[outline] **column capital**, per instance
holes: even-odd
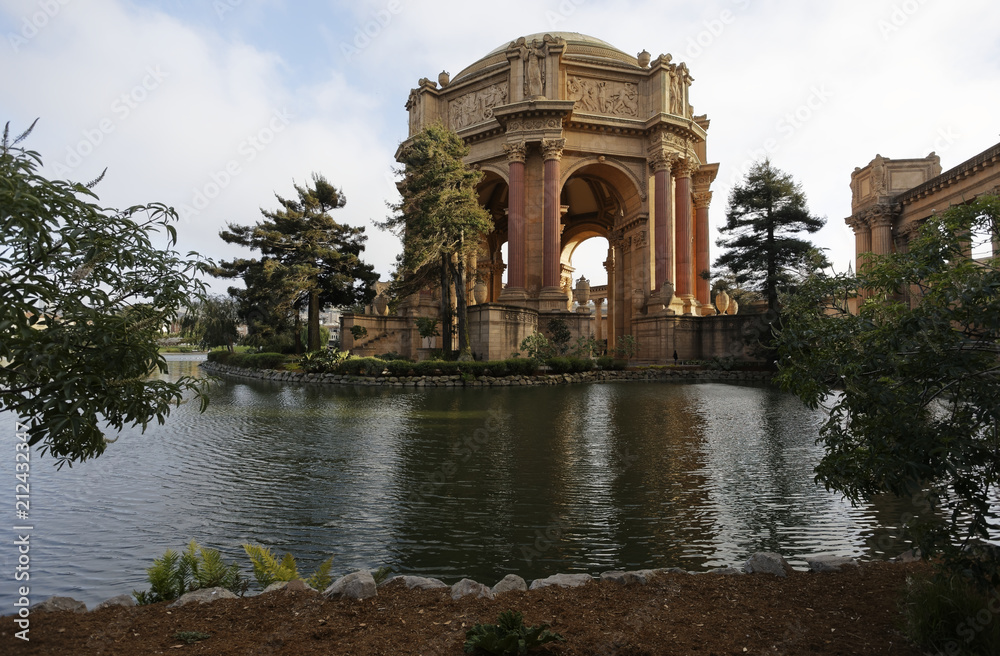
[[[544,160],[561,160],[566,141],[566,140],[562,138],[556,139],[543,139],[541,142],[541,146],[543,153]]]
[[[845,219],[845,223],[857,234],[870,232],[870,228],[865,211],[861,211]]]
[[[654,172],[663,171],[669,171],[674,167],[675,163],[680,157],[678,153],[662,149],[654,149],[648,155],[648,163],[650,167]]]
[[[872,228],[878,228],[891,227],[895,217],[895,208],[890,205],[884,204],[877,204],[865,210],[865,218],[868,224]]]
[[[506,143],[502,146],[507,158],[508,163],[519,162],[524,163],[526,155],[526,143],[522,141]]]
[[[673,163],[673,172],[676,177],[681,178],[690,178],[695,171],[699,168],[699,165],[691,159],[679,158]]]
[[[709,208],[713,195],[713,193],[709,191],[702,191],[700,192],[694,192],[692,196],[695,209],[705,209]]]

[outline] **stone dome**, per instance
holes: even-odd
[[[546,35],[566,41],[565,59],[575,59],[623,67],[634,68],[639,67],[636,56],[629,55],[600,39],[576,32],[542,32],[532,34],[501,44],[482,58],[464,69],[454,78],[453,82],[493,68],[498,68],[507,64],[506,50],[522,38],[528,43],[536,40],[541,42]]]

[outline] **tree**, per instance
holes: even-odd
[[[816,471],[818,481],[856,502],[883,493],[905,496],[919,495],[931,507],[947,511],[946,523],[922,522],[912,525],[924,556],[941,552],[961,571],[974,571],[994,585],[1000,584],[997,552],[984,560],[980,549],[963,549],[998,528],[990,509],[1000,478],[1000,260],[995,256],[981,261],[969,258],[970,235],[996,236],[1000,227],[1000,197],[983,197],[972,203],[952,208],[927,220],[906,252],[870,258],[863,271],[855,275],[814,275],[789,299],[779,340],[779,381],[813,409],[829,403],[831,412],[820,433],[826,452]],[[866,289],[869,297],[855,315],[849,311],[847,299]]]
[[[441,290],[441,320],[445,353],[451,350],[451,284],[455,287],[460,357],[469,357],[465,271],[469,255],[476,250],[481,239],[494,228],[489,213],[480,206],[476,188],[483,174],[468,167],[462,160],[470,151],[457,134],[438,123],[427,127],[401,148],[399,160],[403,165],[403,178],[397,185],[403,200],[390,206],[394,213],[378,226],[394,232],[404,242],[393,281],[396,296],[405,296],[437,281]]]
[[[208,296],[199,303],[185,316],[182,324],[184,333],[196,339],[207,347],[225,346],[231,351],[238,337],[237,326],[238,319],[236,302],[232,297],[216,296]]]
[[[715,266],[732,272],[737,288],[746,285],[763,294],[771,311],[778,311],[778,289],[790,281],[790,271],[800,267],[816,248],[809,242],[793,235],[802,232],[815,233],[824,225],[825,219],[811,215],[807,208],[804,194],[791,176],[773,167],[769,160],[753,164],[742,184],[737,184],[731,192],[726,215],[727,223],[719,230],[722,235],[717,241],[717,245],[728,250],[716,259]]]
[[[220,264],[215,274],[225,277],[242,277],[246,286],[246,293],[236,292],[243,315],[256,318],[261,322],[288,315],[287,309],[292,309],[295,323],[298,310],[308,306],[308,351],[320,349],[319,315],[322,306],[329,304],[340,306],[372,301],[374,282],[379,278],[371,266],[360,260],[365,240],[364,229],[339,224],[330,217],[329,211],[345,206],[346,200],[342,193],[319,174],[312,174],[313,187],[294,185],[297,199],[286,199],[276,194],[280,208],[275,211],[260,210],[265,219],[252,226],[229,225],[220,235],[224,241],[261,251],[262,257],[257,260],[238,259]]]
[[[180,257],[172,248],[176,242],[174,210],[161,204],[139,205],[120,210],[100,207],[90,185],[45,179],[38,172],[42,157],[19,146],[36,124],[12,141],[7,124],[0,147],[0,334],[0,409],[18,414],[28,442],[55,457],[59,466],[99,456],[106,448],[105,430],[119,431],[126,426],[146,426],[154,419],[162,424],[173,406],[191,391],[205,404],[200,382],[189,376],[173,382],[149,379],[150,372],[168,370],[156,344],[162,330],[182,308],[204,295],[204,287],[196,277],[206,267],[203,261]],[[153,240],[165,240],[166,248],[156,247]]]

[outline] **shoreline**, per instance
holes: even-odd
[[[434,376],[369,376],[334,374],[311,374],[306,372],[249,369],[204,361],[198,365],[210,374],[240,378],[314,384],[394,387],[405,388],[430,388],[435,387],[470,388],[554,385],[617,382],[745,382],[770,383],[774,374],[766,371],[733,371],[673,368],[656,369],[593,371],[570,374],[542,374],[533,376],[517,375],[501,377],[483,376],[469,380],[459,374]]]

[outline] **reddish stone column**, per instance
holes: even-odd
[[[524,182],[526,146],[524,142],[504,144],[504,149],[507,155],[509,166],[508,232],[508,277],[507,288],[513,290],[523,290],[525,286],[525,205]]]
[[[691,275],[693,264],[692,222],[691,175],[696,166],[688,160],[681,160],[675,167],[674,172],[676,180],[675,205],[676,241],[675,249],[676,257],[676,296],[693,296],[693,289]]]
[[[560,288],[560,207],[560,162],[565,139],[544,139],[542,143],[544,162],[544,193],[543,216],[544,221],[543,234],[543,288]]]
[[[674,276],[673,267],[672,228],[672,205],[670,196],[671,182],[670,166],[675,158],[671,154],[659,153],[650,159],[654,172],[654,225],[655,241],[654,245],[655,265],[654,290],[660,290],[665,280],[672,280]]]
[[[713,193],[706,191],[699,191],[694,194],[695,220],[695,237],[694,241],[695,259],[695,295],[698,302],[705,306],[711,306],[710,289],[710,281],[701,275],[703,271],[710,271],[709,228],[709,207]]]

